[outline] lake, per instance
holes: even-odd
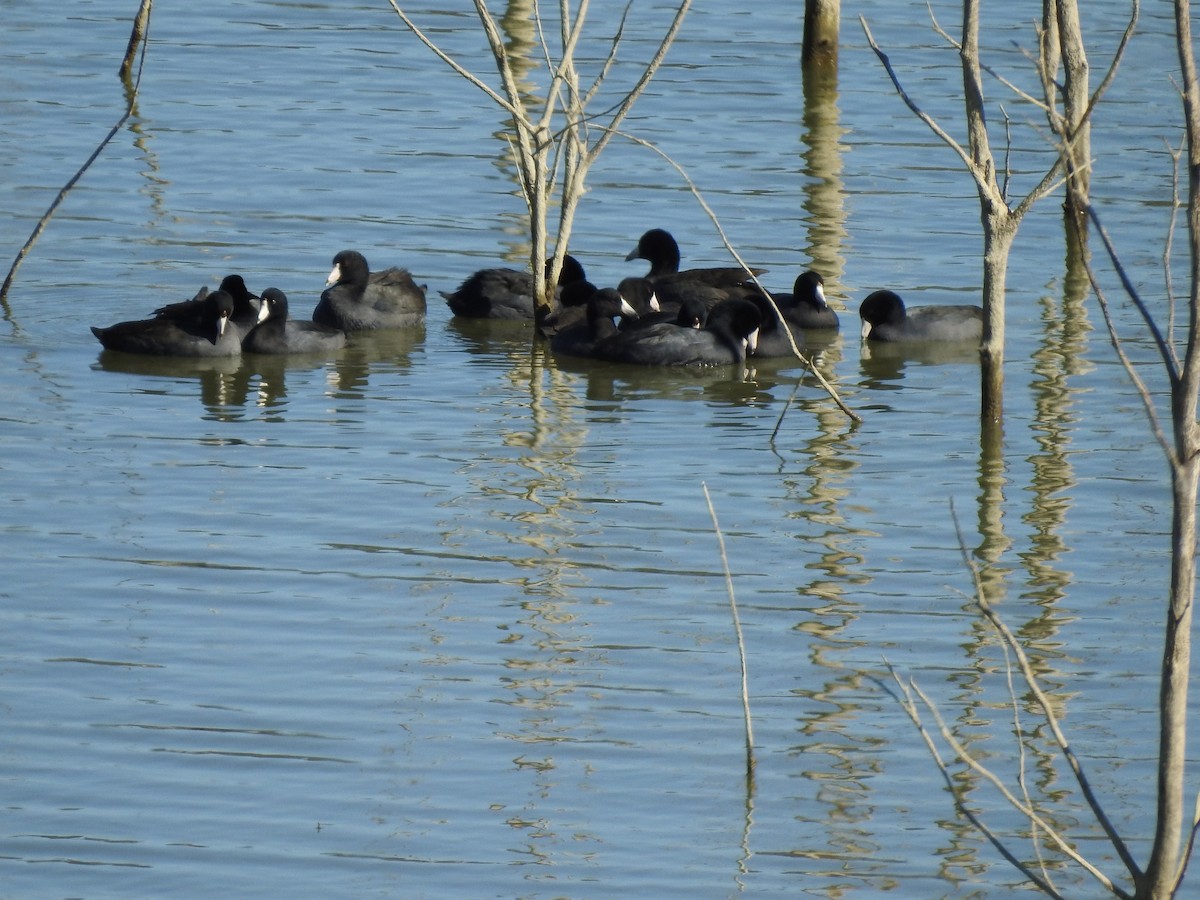
[[[981,273],[978,201],[959,160],[904,108],[847,8],[837,89],[806,105],[799,64],[802,5],[699,3],[626,127],[686,169],[740,254],[782,291],[808,266],[820,268],[843,327],[816,362],[862,423],[854,425],[794,360],[764,360],[748,370],[663,371],[557,359],[521,325],[453,320],[440,297],[476,269],[527,260],[525,223],[496,108],[420,46],[387,5],[220,0],[155,9],[136,110],[68,196],[20,268],[0,326],[3,516],[0,893],[7,897],[1007,897],[1029,886],[955,810],[920,736],[885,688],[889,664],[936,700],[950,730],[1007,778],[1055,800],[1049,818],[1114,875],[1118,868],[1021,685],[1017,735],[1003,647],[975,610],[961,547],[981,566],[989,594],[1026,647],[1111,818],[1144,860],[1152,827],[1158,662],[1168,581],[1170,498],[1166,466],[1092,298],[1066,275],[1059,193],[1040,203],[1021,227],[1010,265],[1003,434],[981,438],[974,352],[900,354],[859,346],[857,306],[870,291],[891,286],[914,304],[978,302]],[[85,0],[56,15],[5,2],[0,107],[0,174],[8,201],[0,232],[8,261],[126,107],[117,71],[135,10]],[[104,356],[88,328],[134,318],[238,271],[257,292],[273,284],[306,316],[338,251],[351,246],[377,267],[406,265],[430,291],[425,328],[360,337],[334,357],[192,363]],[[1169,11],[1149,8],[1095,127],[1093,197],[1153,309],[1167,316],[1162,270],[1180,117]],[[717,230],[670,163],[643,146],[616,139],[592,172],[570,246],[599,286],[645,270],[624,258],[646,228],[667,227],[681,240],[685,266],[728,264]],[[923,3],[874,3],[870,26],[915,98],[958,136],[962,129],[958,57],[930,28]],[[1004,144],[999,103],[1010,117],[1013,197],[1030,190],[1052,158],[1043,116],[990,81],[994,141]],[[986,11],[987,62],[1031,91],[1034,3]],[[495,81],[477,19],[464,5],[422,3],[405,11],[467,66]],[[671,17],[669,4],[634,4],[601,110],[632,83]],[[1166,388],[1149,340],[1106,265],[1099,265],[1130,353],[1160,401]],[[1094,81],[1100,77],[1124,26],[1126,6],[1105,0],[1083,14]],[[748,781],[738,648],[719,539],[723,542],[746,649],[756,768]],[[972,803],[1031,858],[1020,824],[986,784],[965,774]],[[607,53],[621,8],[595,9],[580,63],[589,81]],[[1085,874],[1050,860],[1057,884],[1071,894],[1095,890]],[[957,28],[955,5],[940,5],[939,21]]]

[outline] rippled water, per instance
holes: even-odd
[[[823,269],[845,327],[820,364],[864,422],[856,427],[789,361],[766,362],[749,374],[664,372],[555,361],[520,327],[452,321],[437,296],[477,267],[523,259],[521,205],[497,140],[502,118],[470,87],[447,76],[385,7],[224,1],[156,9],[137,110],[57,213],[19,272],[0,333],[3,512],[0,894],[16,897],[201,896],[439,897],[1008,896],[1019,878],[954,812],[919,737],[876,681],[889,661],[941,702],[952,728],[1007,773],[1016,772],[1002,650],[971,609],[955,521],[1010,622],[1028,644],[1112,816],[1144,857],[1154,773],[1153,714],[1170,511],[1165,470],[1093,307],[1065,289],[1057,199],[1044,202],[1023,226],[1010,269],[1007,417],[1002,437],[980,441],[972,356],[898,356],[859,349],[856,307],[866,292],[887,284],[917,302],[970,302],[979,282],[978,206],[953,156],[906,112],[848,16],[836,108],[805,111],[799,72],[800,11],[724,3],[698,7],[629,127],[685,165],[741,253],[782,289],[811,261]],[[362,339],[332,359],[184,365],[103,357],[87,326],[131,318],[237,270],[256,288],[283,287],[298,313],[314,302],[334,252],[354,245],[378,265],[405,264],[431,289],[426,329]],[[58,19],[6,3],[0,100],[0,172],[9,200],[0,231],[9,255],[124,109],[116,71],[132,13],[83,2]],[[1142,287],[1158,298],[1177,105],[1167,70],[1169,24],[1151,10],[1097,127],[1096,193]],[[671,167],[648,150],[616,141],[593,173],[572,246],[598,284],[640,271],[623,258],[645,227],[671,228],[694,265],[728,258],[712,226]],[[938,116],[955,117],[956,58],[923,23],[923,8],[891,1],[870,19],[912,91]],[[1066,796],[1057,820],[1098,857],[1104,852],[1040,732],[1028,742],[1030,781]],[[706,486],[725,542],[747,648],[757,768],[747,785],[737,648]],[[992,12],[986,38],[996,66],[1030,83],[1021,55],[1036,8]],[[407,10],[453,52],[488,72],[472,15],[427,6]],[[1013,192],[1026,191],[1047,159],[1036,112],[1006,99],[1014,130]],[[636,7],[614,78],[628,85],[669,14]],[[1098,4],[1089,48],[1098,73],[1122,28],[1120,4]],[[981,787],[973,795],[1003,829],[1015,823]],[[617,7],[594,11],[598,34],[610,34]],[[606,40],[586,48],[593,71]]]

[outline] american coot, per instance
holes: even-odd
[[[706,323],[702,329],[670,322],[662,322],[643,328],[632,328],[598,342],[592,351],[595,357],[606,360],[646,365],[707,366],[738,364],[744,362],[748,350],[754,347],[761,318],[755,304],[742,299],[730,299],[717,304],[708,314]],[[684,312],[696,307],[694,301]]]
[[[328,286],[311,316],[314,321],[346,332],[387,328],[406,328],[424,324],[426,310],[425,288],[415,283],[407,269],[391,268],[371,274],[366,260],[360,252],[345,249],[334,257],[332,270],[327,281]]]
[[[673,303],[664,308],[659,302],[653,288],[653,283],[644,278],[633,277],[622,280],[618,288],[624,298],[630,299],[631,304],[638,313],[636,318],[624,317],[619,324],[620,330],[643,329],[665,323],[683,325],[688,327],[701,328],[707,318],[710,304],[697,297],[688,297],[681,303]]]
[[[454,293],[440,292],[454,315],[469,318],[520,319],[534,319],[536,313],[534,299],[534,280],[530,272],[509,268],[489,268],[477,271],[466,279]],[[568,254],[564,258],[556,293],[559,298],[568,285],[587,282],[583,267],[576,258]],[[586,305],[586,292],[579,307]],[[547,261],[547,273],[550,265]]]
[[[554,335],[551,341],[551,348],[556,353],[573,356],[591,356],[596,343],[617,334],[617,327],[614,320],[618,317],[634,317],[638,314],[618,290],[608,288],[595,291],[586,305],[586,321],[565,329]]]
[[[902,299],[891,290],[878,290],[869,295],[859,307],[862,320],[862,335],[865,340],[889,342],[970,341],[978,342],[982,336],[982,310],[979,306],[963,305],[916,307],[906,312]]]
[[[539,331],[543,336],[552,338],[556,335],[580,326],[585,326],[587,321],[587,306],[590,299],[597,291],[596,285],[584,279],[575,281],[563,286],[559,293],[559,306],[537,324]]]
[[[228,326],[234,329],[242,340],[266,315],[266,310],[259,297],[249,291],[242,276],[237,274],[231,274],[224,277],[219,288],[229,294],[233,301],[233,313]],[[177,320],[198,319],[204,315],[204,298],[208,293],[207,288],[204,288],[191,300],[166,305],[156,309],[153,316]]]
[[[241,351],[241,339],[235,328],[228,326],[234,306],[232,297],[226,291],[218,290],[207,294],[200,301],[200,312],[192,317],[173,318],[165,316],[142,320],[119,323],[106,328],[92,327],[92,331],[106,349],[133,353],[175,357],[226,357],[239,355]]]
[[[803,349],[805,345],[803,330],[781,317],[763,294],[754,293],[747,295],[747,299],[755,304],[759,311],[762,322],[754,355],[758,358],[771,358],[793,356],[792,345],[788,337],[789,330],[798,348]],[[775,304],[780,305],[777,298]]]
[[[838,315],[825,304],[822,275],[810,269],[796,278],[793,293],[757,292],[748,296],[758,307],[763,318],[763,323],[755,356],[762,358],[794,356],[789,331],[798,349],[810,348],[809,333],[820,333],[829,336],[839,327]]]
[[[626,257],[627,261],[639,258],[649,261],[652,265],[647,276],[654,285],[656,294],[664,310],[677,311],[679,305],[687,298],[699,299],[710,308],[724,299],[742,298],[751,274],[740,267],[722,267],[694,268],[680,271],[680,250],[674,237],[665,229],[651,229],[642,235],[636,247]],[[762,274],[765,269],[750,269],[754,275]]]
[[[617,290],[626,301],[634,310],[639,318],[662,313],[662,307],[655,291],[653,282],[644,277],[631,276],[622,279],[618,285]]]
[[[288,318],[288,302],[286,296],[281,290],[272,287],[265,290],[261,298],[266,307],[267,313],[265,320],[249,332],[243,341],[243,352],[266,354],[312,353],[333,351],[345,346],[346,340],[344,332],[316,322],[292,320]]]
[[[794,283],[792,293],[772,293],[771,295],[783,316],[788,322],[805,330],[839,329],[838,315],[827,304],[824,292],[824,278],[817,272],[809,269],[797,277]]]

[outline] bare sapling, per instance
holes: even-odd
[[[510,141],[529,218],[531,255],[530,266],[535,283],[535,301],[540,319],[551,311],[553,292],[569,242],[577,208],[585,192],[587,174],[661,66],[693,1],[681,0],[654,54],[645,64],[637,82],[615,102],[609,102],[601,113],[593,111],[622,41],[631,7],[627,5],[606,57],[593,81],[584,87],[575,59],[583,36],[590,0],[581,0],[574,10],[568,0],[558,0],[558,49],[552,53],[537,4],[532,10],[549,80],[541,107],[536,109],[520,87],[499,24],[483,0],[473,0],[500,78],[499,90],[442,50],[404,11],[396,0],[389,1],[406,27],[458,75],[485,93],[512,121]],[[559,212],[550,267],[546,267],[550,209],[556,199]]]

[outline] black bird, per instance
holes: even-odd
[[[266,312],[260,298],[249,291],[242,276],[238,274],[231,274],[224,277],[219,288],[229,294],[233,301],[233,312],[229,324],[242,340],[265,316]],[[206,287],[201,289],[193,299],[165,305],[154,311],[154,316],[178,321],[198,319],[204,315],[204,298],[209,294]]]
[[[824,292],[824,278],[817,272],[809,269],[795,279],[792,293],[770,293],[786,320],[790,323],[804,330],[835,330],[839,328],[839,319],[836,312],[828,306]]]
[[[453,292],[440,292],[454,315],[469,318],[518,319],[534,319],[536,315],[534,296],[534,278],[529,272],[510,268],[486,268],[473,273]],[[576,258],[568,254],[564,258],[555,294],[561,298],[568,286],[576,283],[587,284],[583,267]],[[586,296],[580,306],[586,305]],[[547,273],[551,264],[547,261]]]
[[[653,283],[656,295],[664,311],[676,312],[683,301],[690,298],[699,300],[710,308],[723,300],[743,297],[750,282],[750,273],[757,275],[764,273],[765,269],[744,269],[737,267],[714,267],[680,270],[680,250],[674,237],[665,229],[651,229],[642,235],[636,247],[626,257],[627,261],[639,258],[649,261],[651,265],[647,278]]]
[[[760,313],[753,303],[743,299],[730,299],[713,306],[702,329],[693,325],[699,308],[695,299],[683,310],[685,324],[662,322],[643,328],[631,328],[598,342],[592,351],[595,357],[612,361],[650,365],[691,366],[714,366],[744,363],[748,349],[754,349],[761,320]]]
[[[232,297],[226,291],[218,290],[200,298],[200,307],[197,315],[177,319],[167,316],[119,323],[105,328],[92,327],[92,331],[106,349],[141,354],[172,357],[227,357],[240,355],[241,339],[236,329],[230,325],[234,305]]]
[[[862,337],[869,341],[896,342],[960,342],[981,340],[983,312],[982,307],[971,305],[926,306],[906,310],[902,299],[891,290],[878,290],[869,295],[859,307],[862,320]]]
[[[578,323],[555,334],[551,341],[551,348],[554,352],[574,356],[591,356],[596,344],[618,333],[615,321],[616,317],[634,317],[638,314],[618,290],[607,288],[595,291],[586,304],[586,321]]]
[[[314,321],[345,332],[389,328],[407,328],[423,325],[426,313],[426,289],[416,284],[408,270],[395,267],[372,273],[363,254],[353,250],[344,250],[335,255],[327,286],[311,316]]]
[[[345,332],[313,321],[296,321],[288,318],[288,302],[286,296],[281,290],[272,287],[265,290],[261,298],[267,309],[266,319],[250,331],[243,341],[243,352],[270,354],[314,353],[334,351],[346,345]]]

